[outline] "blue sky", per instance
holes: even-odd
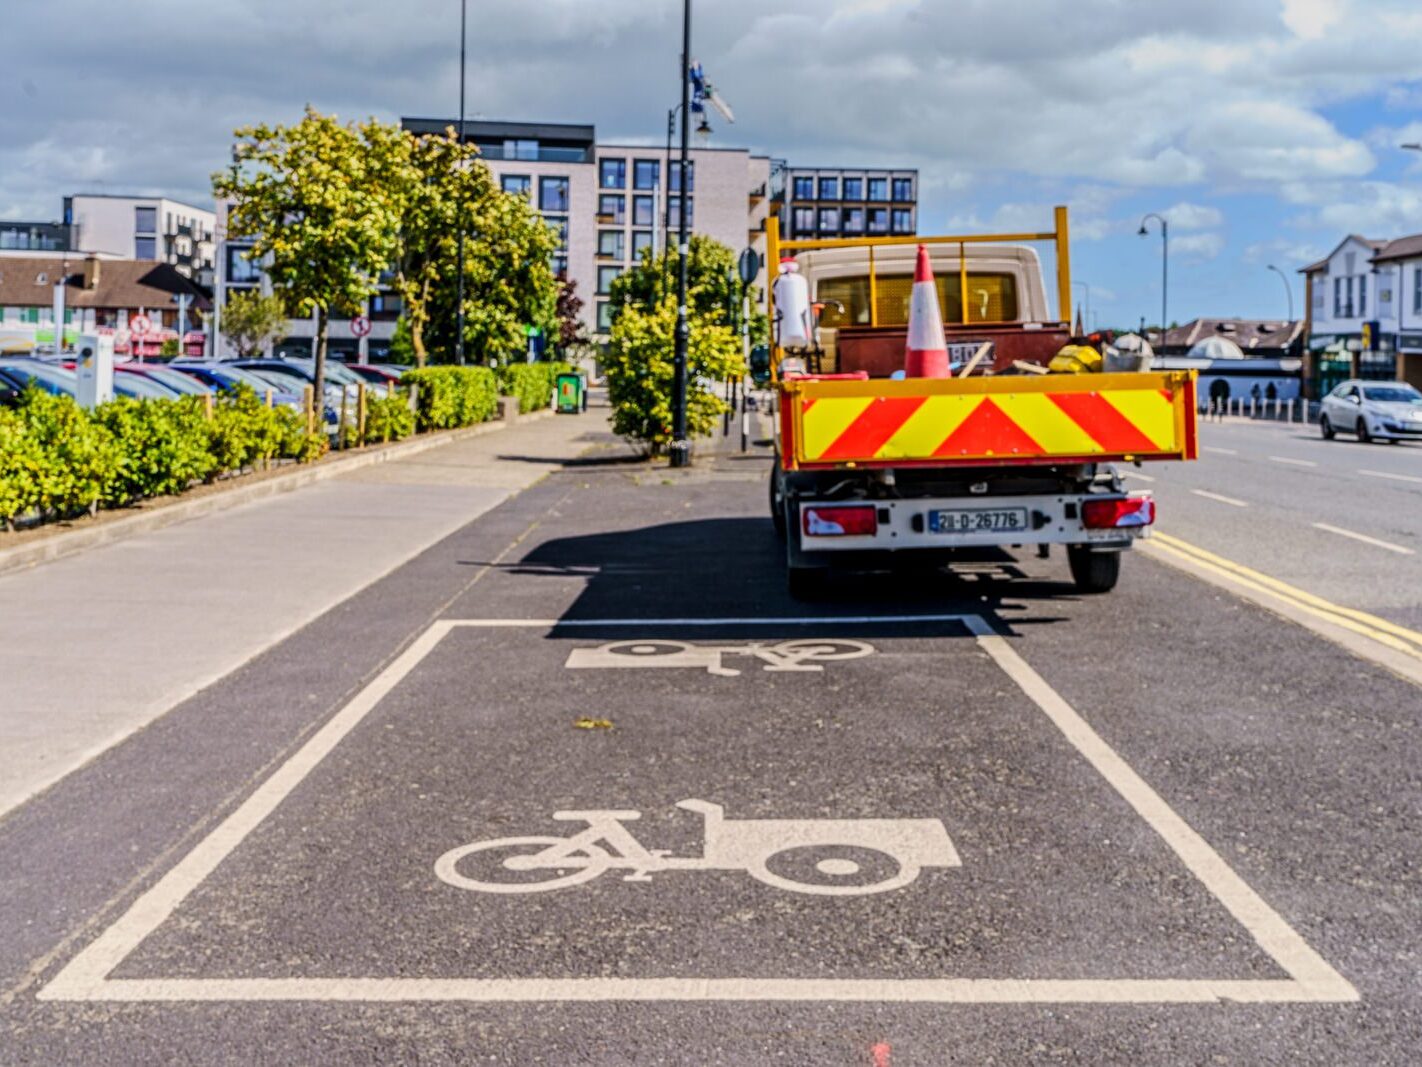
[[[1092,284],[1093,307],[1104,326],[1158,318],[1160,240],[1135,236],[1145,211],[1172,218],[1170,316],[1282,317],[1286,298],[1272,262],[1289,274],[1300,315],[1303,297],[1296,269],[1354,230],[1378,237],[1422,231],[1422,156],[1398,151],[1397,142],[1422,139],[1422,3],[1417,0],[775,0],[698,0],[692,49],[737,114],[713,139],[805,163],[917,165],[922,175],[921,230],[1047,228],[1054,202],[1073,206],[1075,276]],[[219,6],[159,0],[5,0],[7,41],[62,42],[62,47],[8,48],[0,73],[0,217],[55,218],[65,192],[161,192],[196,200],[210,199],[208,175],[225,163],[233,127],[251,121],[294,121],[306,103],[347,118],[453,114],[457,100],[458,0],[228,0]],[[665,110],[678,96],[679,0],[470,0],[469,106],[472,117],[592,122],[606,139],[660,143]]]

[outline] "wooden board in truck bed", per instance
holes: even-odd
[[[782,462],[786,469],[821,469],[841,467],[926,467],[1069,464],[1121,460],[1183,460],[1196,458],[1196,404],[1194,371],[1110,374],[974,377],[964,379],[840,380],[793,378],[781,382]]]

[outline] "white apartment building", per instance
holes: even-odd
[[[1422,387],[1422,234],[1385,241],[1350,234],[1326,257],[1301,269],[1306,281],[1308,320],[1308,347],[1319,396],[1343,378],[1402,379]]]
[[[204,285],[212,285],[216,250],[215,234],[216,212],[168,198],[89,193],[63,197],[62,225],[71,228],[73,250],[113,258],[168,263],[181,274]]]

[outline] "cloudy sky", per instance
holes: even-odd
[[[734,127],[720,123],[713,144],[738,144],[810,165],[894,164],[921,168],[921,231],[1046,228],[1053,202],[1073,207],[1076,276],[1092,284],[1092,302],[1103,326],[1158,317],[1160,241],[1136,236],[1143,212],[1158,211],[1172,219],[1171,317],[1284,315],[1284,286],[1266,265],[1283,267],[1303,304],[1296,269],[1353,230],[1377,237],[1422,231],[1422,156],[1396,147],[1422,137],[1422,0],[762,0],[702,0],[692,49],[737,115]],[[4,0],[0,79],[0,218],[55,219],[65,192],[158,192],[210,203],[208,175],[225,163],[234,125],[296,119],[306,102],[345,118],[453,115],[457,104],[458,0],[223,0]],[[470,0],[468,108],[472,117],[593,122],[604,139],[661,141],[666,108],[676,101],[681,4],[673,0]]]

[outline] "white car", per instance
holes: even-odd
[[[1322,401],[1319,426],[1324,439],[1332,439],[1337,432],[1354,433],[1362,443],[1377,439],[1394,440],[1407,439],[1422,440],[1422,393],[1408,383],[1349,380],[1339,385]]]

